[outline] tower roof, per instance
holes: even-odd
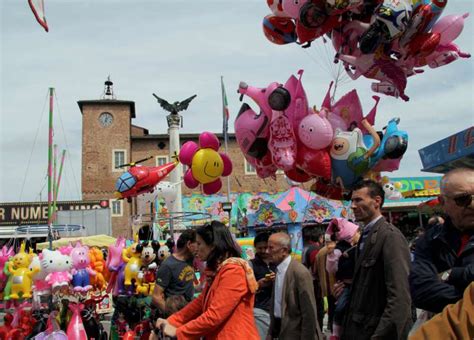
[[[86,105],[100,104],[101,105],[129,105],[130,107],[131,114],[131,118],[136,118],[135,109],[135,102],[131,101],[122,100],[110,99],[100,99],[98,100],[81,100],[77,102],[79,107],[81,111],[82,114],[83,112],[83,106]]]

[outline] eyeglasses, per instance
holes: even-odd
[[[449,196],[445,195],[444,196],[449,198],[453,200],[457,206],[461,207],[465,207],[463,208],[470,206],[474,198],[474,194],[464,193],[461,194],[453,196]]]

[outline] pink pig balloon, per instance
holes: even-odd
[[[306,146],[312,149],[316,150],[325,148],[330,145],[333,137],[333,130],[331,125],[327,118],[324,117],[317,113],[313,112],[313,113],[307,116],[300,122],[298,131],[298,135],[301,142]]]

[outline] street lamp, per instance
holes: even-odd
[[[232,202],[227,201],[225,202],[221,202],[221,206],[222,210],[223,210],[228,213],[229,225],[230,228],[231,226],[231,218]]]

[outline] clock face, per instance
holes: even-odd
[[[113,117],[111,113],[105,112],[104,112],[100,114],[99,119],[100,124],[104,127],[107,127],[111,125],[113,121]]]

